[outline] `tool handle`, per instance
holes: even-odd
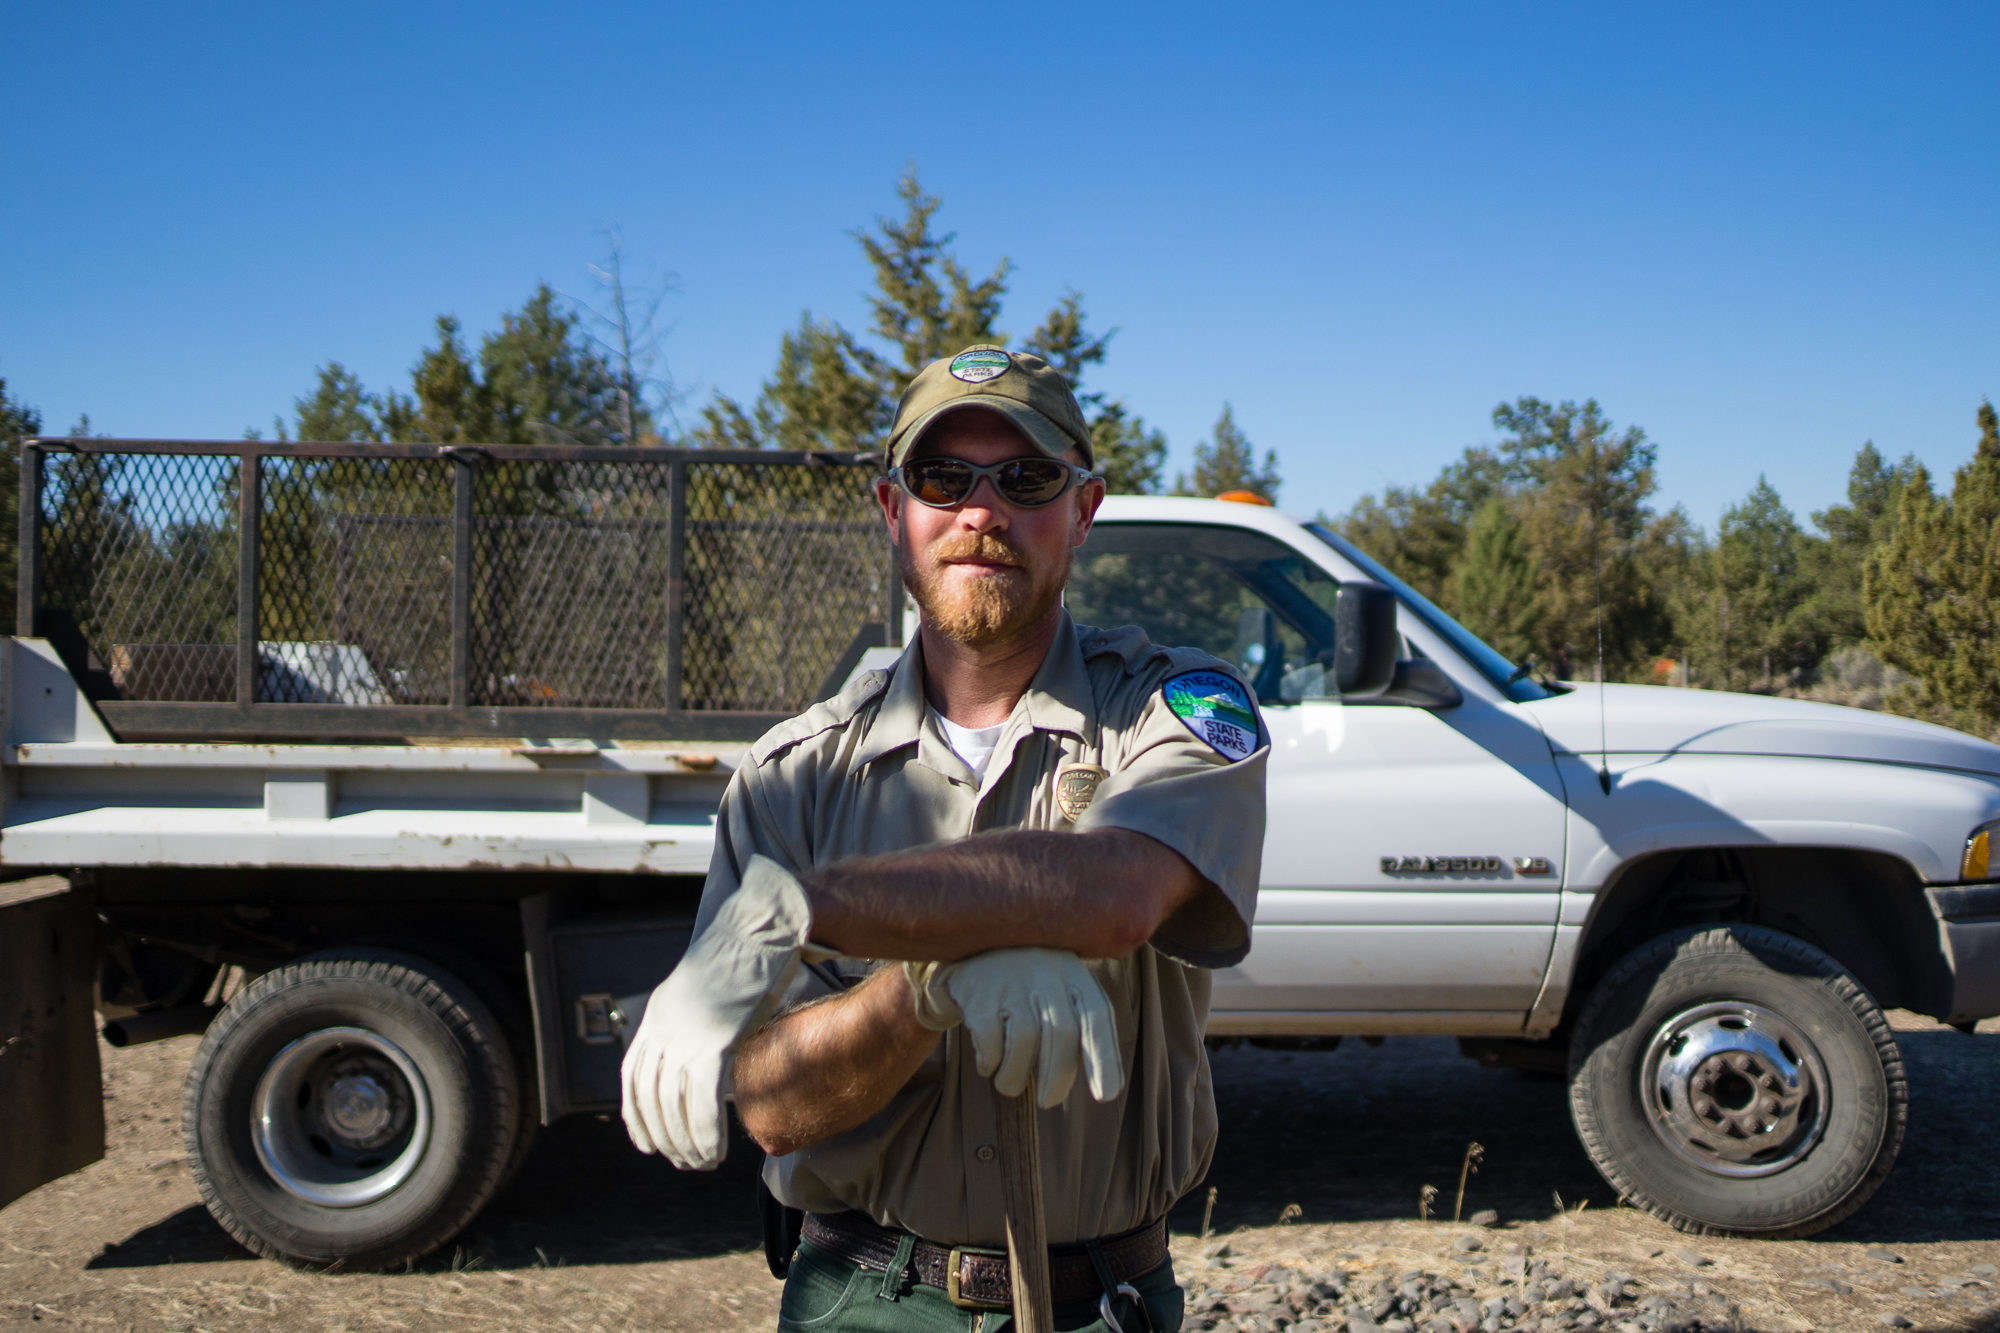
[[[1013,1325],[1022,1333],[1054,1333],[1034,1085],[1032,1077],[1023,1095],[1014,1098],[995,1094],[1008,1249],[1012,1281]]]

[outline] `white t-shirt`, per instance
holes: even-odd
[[[950,747],[971,769],[976,780],[982,782],[1005,723],[979,729],[966,728],[933,711]]]

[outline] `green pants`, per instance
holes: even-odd
[[[801,1241],[783,1291],[778,1327],[793,1333],[1012,1333],[1013,1321],[1009,1311],[973,1311],[954,1306],[944,1291],[910,1281],[906,1275],[898,1282]],[[1130,1283],[1143,1297],[1154,1333],[1178,1333],[1182,1323],[1184,1294],[1175,1282],[1171,1259]],[[1094,1300],[1086,1304],[1054,1308],[1054,1326],[1063,1333],[1111,1333]],[[1128,1297],[1114,1302],[1112,1310],[1124,1333],[1146,1333],[1147,1321]]]

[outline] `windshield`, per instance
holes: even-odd
[[[1403,604],[1436,633],[1442,637],[1514,702],[1527,702],[1551,697],[1552,692],[1524,675],[1516,680],[1517,666],[1477,637],[1352,543],[1314,522],[1305,527],[1371,578],[1391,589]]]

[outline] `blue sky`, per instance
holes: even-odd
[[[1660,446],[1661,497],[1709,526],[1765,473],[1800,515],[1836,500],[1863,439],[1947,471],[1970,454],[1977,403],[2000,392],[2000,6],[1478,4],[1010,6],[42,5],[0,0],[0,179],[0,376],[57,431],[83,412],[110,434],[232,437],[289,409],[322,361],[341,359],[377,389],[404,380],[439,311],[484,330],[541,280],[583,294],[607,224],[621,228],[629,260],[679,274],[666,353],[694,408],[712,390],[751,397],[802,309],[864,325],[867,274],[851,232],[892,209],[896,173],[915,162],[971,265],[1017,264],[1004,327],[1023,335],[1067,286],[1117,339],[1097,383],[1168,433],[1179,465],[1228,400],[1256,444],[1279,451],[1288,509],[1337,511],[1384,484],[1422,482],[1466,445],[1492,439],[1491,408],[1517,395],[1598,399],[1615,422],[1641,424]]]

